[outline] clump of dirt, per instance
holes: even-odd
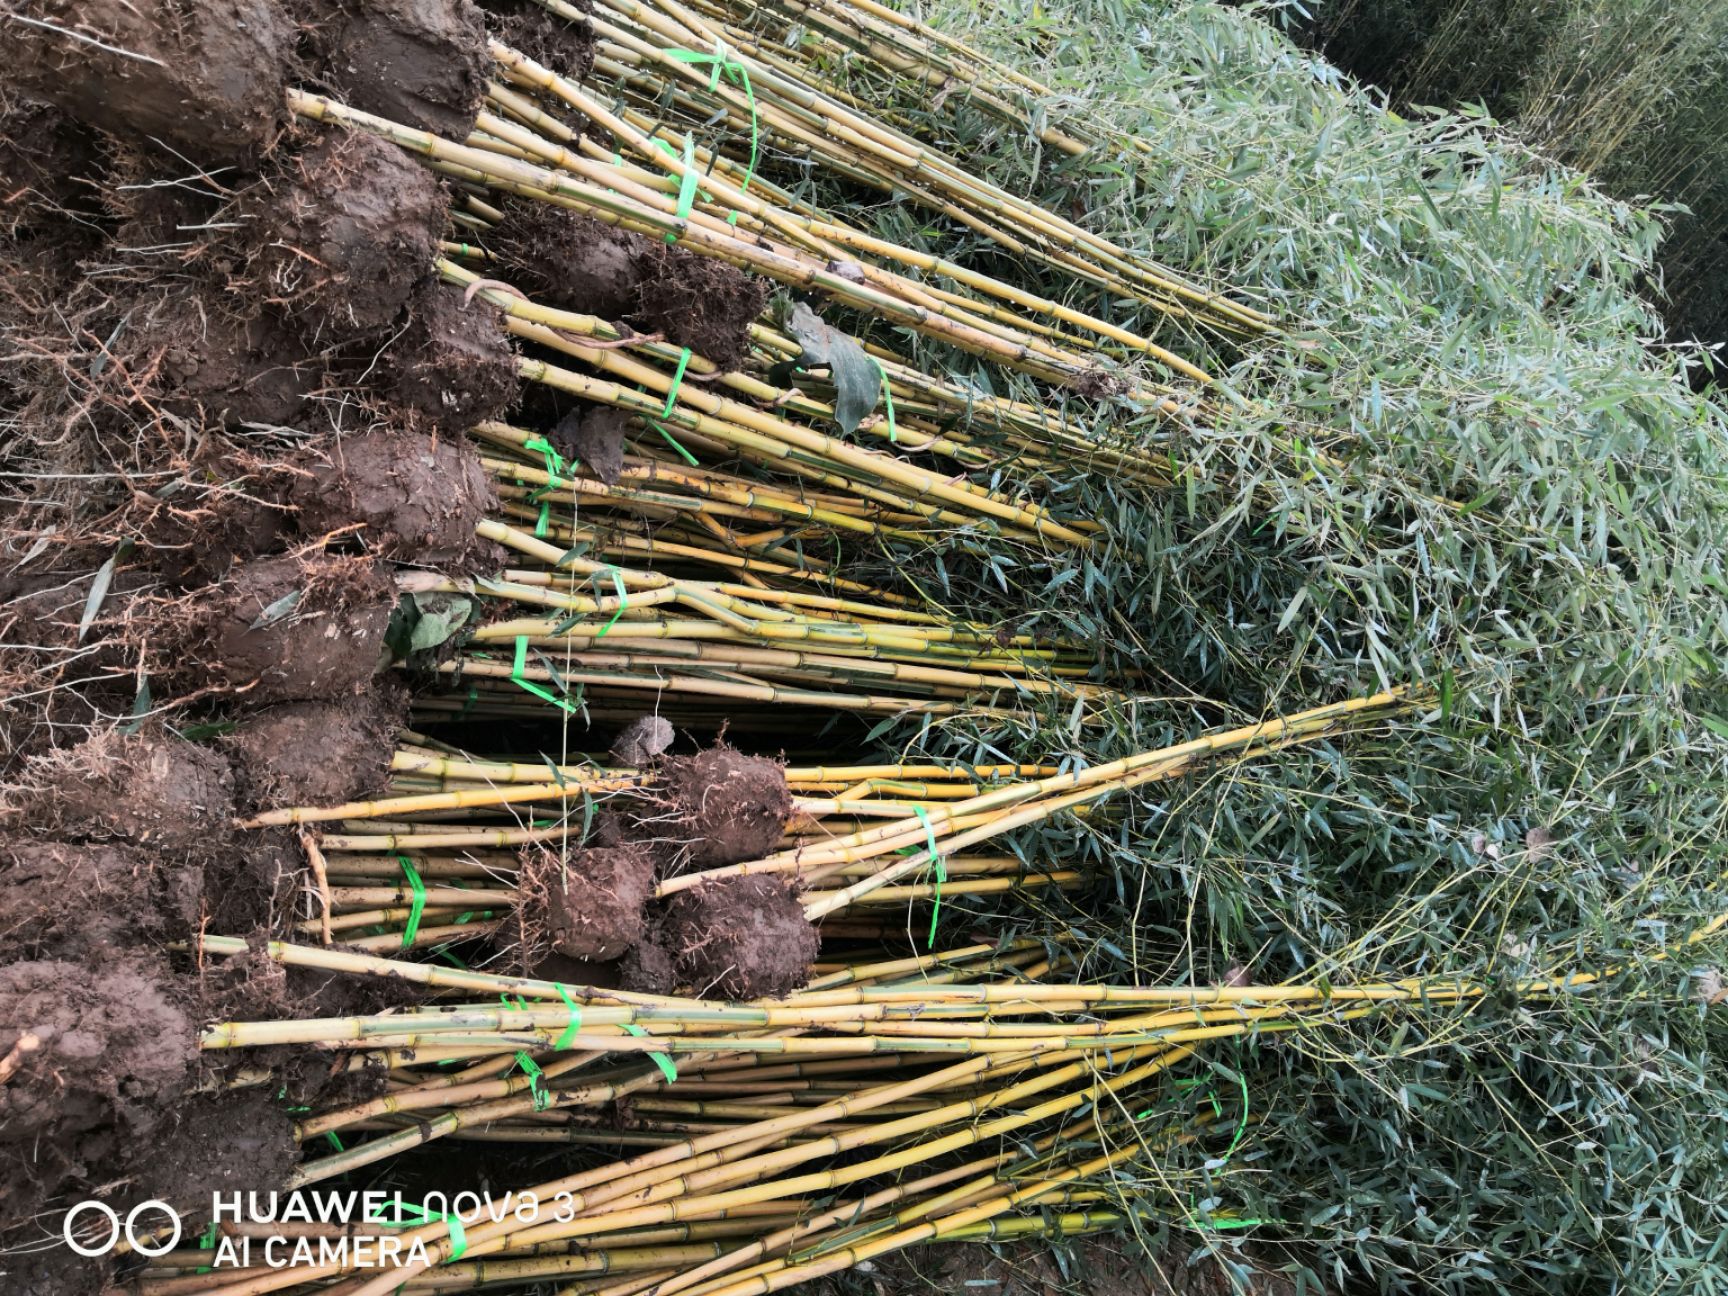
[[[619,983],[617,962],[572,957],[549,951],[536,959],[525,970],[527,975],[539,980],[559,982],[565,985],[598,988],[616,988]]]
[[[641,235],[618,229],[590,215],[538,201],[515,199],[503,203],[503,217],[487,236],[486,247],[495,258],[501,276],[543,304],[617,321],[634,312],[639,275],[637,266],[650,244]]]
[[[0,961],[44,958],[104,962],[113,952],[141,942],[156,945],[187,938],[198,929],[204,868],[197,862],[111,843],[78,844],[0,839]]]
[[[293,1133],[293,1119],[276,1103],[274,1088],[197,1096],[174,1107],[168,1124],[149,1147],[134,1147],[127,1163],[134,1187],[124,1196],[129,1204],[150,1200],[164,1201],[192,1220],[206,1217],[214,1193],[267,1192],[280,1189],[301,1155]]]
[[[564,413],[549,434],[551,444],[574,463],[582,476],[590,476],[608,484],[616,484],[622,477],[624,444],[629,428],[630,416],[615,406],[585,405]]]
[[[386,685],[347,702],[302,702],[275,706],[246,719],[236,731],[224,738],[223,746],[235,763],[242,803],[251,811],[290,806],[330,806],[371,797],[385,789],[397,735],[406,720],[408,700],[405,690]]]
[[[0,1235],[0,1287],[14,1296],[95,1296],[109,1289],[116,1262],[112,1256],[81,1257],[61,1240],[61,1216],[49,1219],[33,1221],[8,1235]]]
[[[539,202],[520,200],[509,203],[486,241],[504,277],[542,303],[627,323],[691,350],[727,370],[736,366],[748,348],[749,328],[768,300],[769,285],[727,264],[608,225],[594,216]]]
[[[140,530],[164,579],[185,588],[223,580],[238,560],[281,550],[290,534],[286,476],[278,466],[226,453],[188,472],[185,480],[172,485]]]
[[[200,4],[140,5],[120,0],[23,0],[14,11],[42,25],[8,24],[8,76],[18,88],[60,106],[79,119],[126,139],[160,139],[189,157],[202,161],[247,162],[270,150],[286,119],[284,91],[294,33],[281,7],[267,0],[206,0]]]
[[[521,897],[516,921],[525,965],[548,949],[569,958],[607,960],[621,956],[644,935],[644,910],[652,891],[656,865],[651,853],[631,845],[583,849],[566,855],[535,845],[523,850],[518,881]]]
[[[283,164],[282,174],[249,191],[240,205],[258,245],[251,268],[262,277],[271,301],[317,327],[348,337],[374,335],[394,322],[434,257],[446,217],[447,199],[434,174],[393,144],[366,132],[334,131]]]
[[[626,953],[619,965],[619,985],[630,992],[664,995],[673,993],[677,986],[677,970],[673,956],[659,941],[656,933],[651,933]]]
[[[776,876],[758,875],[720,879],[670,896],[661,921],[662,937],[673,953],[680,983],[688,984],[697,995],[741,1000],[784,996],[806,985],[819,944],[817,929],[808,922],[792,889]]]
[[[14,1069],[0,1092],[0,1143],[60,1140],[107,1125],[117,1125],[136,1138],[154,1133],[164,1114],[184,1090],[198,1055],[194,1023],[176,1000],[163,967],[141,959],[115,961],[99,969],[61,961],[23,961],[0,967],[0,1054]]]
[[[375,431],[345,438],[306,463],[307,471],[292,489],[291,498],[298,507],[300,528],[309,535],[325,534],[362,524],[356,538],[376,555],[450,572],[471,573],[496,567],[497,548],[475,536],[475,526],[497,508],[497,494],[476,450],[467,439]]]
[[[14,823],[23,822],[35,833],[77,840],[119,839],[172,852],[203,852],[219,848],[230,833],[233,814],[233,777],[227,760],[214,750],[175,737],[108,731],[73,748],[51,751],[32,761],[15,799]]]
[[[311,48],[323,63],[315,72],[352,107],[459,142],[469,135],[485,92],[489,64],[485,25],[480,11],[468,0],[304,0],[299,6],[310,26]]]
[[[0,175],[8,177],[0,201],[0,234],[17,241],[31,234],[76,238],[78,230],[66,220],[69,211],[93,215],[99,206],[98,191],[105,165],[96,134],[49,104],[19,100],[0,91]]]
[[[286,967],[268,957],[264,947],[271,933],[262,930],[248,935],[245,953],[203,963],[198,984],[200,1018],[205,1022],[279,1020],[376,1015],[425,1002],[426,990],[416,983],[395,977],[339,976],[310,969]],[[283,1102],[289,1105],[363,1100],[383,1090],[383,1073],[371,1069],[349,1070],[347,1056],[292,1046],[276,1046],[223,1054],[204,1054],[207,1065],[271,1069]]]
[[[233,846],[205,862],[205,889],[201,904],[205,929],[216,935],[239,935],[263,929],[283,936],[300,914],[297,906],[306,884],[307,872],[304,853],[292,830],[279,828],[241,833]]]
[[[385,632],[396,600],[394,583],[388,570],[369,558],[336,555],[284,556],[247,562],[222,584],[195,592],[171,610],[159,675],[190,689],[224,689],[245,693],[249,701],[261,703],[356,695],[366,689],[382,658]]]
[[[552,13],[532,0],[490,0],[485,17],[499,42],[568,80],[578,82],[586,79],[594,65],[594,32],[590,23],[568,20]],[[587,13],[592,11],[592,0],[580,0],[575,6]]]
[[[403,404],[423,414],[431,427],[454,436],[481,422],[499,416],[513,401],[519,382],[516,354],[501,324],[502,312],[478,298],[464,304],[462,293],[431,278],[422,281],[409,305],[409,324],[388,351],[385,362],[394,397]]]
[[[125,370],[147,382],[165,412],[199,423],[233,426],[241,424],[291,425],[322,380],[323,368],[303,338],[271,310],[236,311],[235,303],[212,291],[189,291],[183,286],[170,290],[150,290],[129,309],[116,351]]]
[[[746,756],[723,743],[693,756],[665,757],[653,795],[661,810],[643,821],[662,835],[667,835],[684,844],[687,862],[699,868],[757,859],[775,851],[794,807],[781,765],[769,759]]]
[[[768,284],[728,264],[660,243],[650,242],[637,289],[636,320],[648,330],[660,332],[677,345],[688,347],[726,371],[736,368],[748,350],[749,328],[767,304],[770,292]]]

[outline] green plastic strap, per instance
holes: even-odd
[[[897,444],[897,428],[894,407],[889,380],[884,367],[879,362],[875,362],[881,377],[881,383],[891,444]]]
[[[692,212],[698,183],[693,144],[687,133],[684,140],[683,169],[679,187],[675,216],[680,221],[686,223]],[[664,237],[668,245],[676,244],[681,236],[681,230],[673,230]]]
[[[747,192],[758,161],[760,135],[759,114],[748,70],[742,62],[727,57],[725,43],[717,36],[715,50],[711,55],[680,49],[666,51],[674,60],[697,66],[710,65],[711,73],[708,88],[710,94],[718,89],[720,77],[724,74],[742,86],[746,97],[751,123],[751,141],[750,154],[744,178],[740,185],[740,192]],[[729,223],[736,224],[737,215],[735,211],[729,218]]]
[[[665,406],[660,417],[664,419],[670,417],[676,405],[678,394],[692,354],[690,347],[684,346],[669,389]]]
[[[523,443],[523,449],[541,452],[549,481],[544,490],[558,489],[567,484],[561,475],[567,470],[567,466],[558,450],[542,437],[531,437]]]
[[[646,422],[690,465],[694,467],[699,466],[699,462],[665,427],[649,418]]]
[[[213,1220],[197,1241],[201,1250],[210,1250],[216,1247],[218,1233],[218,1224]],[[213,1268],[209,1266],[200,1266],[194,1271],[200,1275],[213,1272]]]
[[[566,1028],[553,1047],[558,1050],[565,1050],[569,1048],[572,1040],[579,1033],[581,1024],[581,1014],[580,1009],[564,985],[554,982],[555,988],[569,1009],[570,1017]]]
[[[597,634],[596,638],[604,637],[613,627],[621,617],[628,606],[628,593],[623,581],[621,571],[616,567],[611,567],[610,571],[619,600],[617,608],[611,618]]]
[[[408,856],[398,854],[396,859],[404,873],[412,890],[413,894],[408,922],[403,934],[402,944],[403,948],[410,948],[416,938],[426,902],[426,887]]]
[[[943,883],[947,880],[944,860],[938,849],[936,835],[924,808],[920,805],[914,805],[914,811],[925,829],[929,850],[936,873],[934,905],[927,940],[927,948],[933,949],[936,937],[941,905],[941,890]]]
[[[550,1104],[550,1095],[545,1086],[543,1071],[526,1051],[517,1051],[514,1059],[517,1065],[529,1078],[535,1112],[544,1111]]]
[[[567,484],[561,476],[568,468],[558,450],[542,437],[531,437],[523,443],[524,449],[541,452],[549,480],[547,485],[530,493],[529,500],[541,504],[534,531],[535,538],[544,538],[548,532],[550,521],[550,506],[545,500],[545,496]]]
[[[647,1055],[655,1062],[669,1083],[677,1080],[677,1070],[670,1057],[665,1052],[651,1052]],[[622,1028],[626,1033],[638,1038],[645,1037],[648,1033],[642,1028],[634,1024],[623,1024]]]
[[[546,689],[525,677],[527,646],[527,636],[516,636],[513,670],[510,677],[513,682],[526,691],[561,708],[572,715],[579,709],[566,700],[556,696]]]
[[[451,1244],[451,1253],[443,1263],[454,1263],[466,1253],[467,1241],[465,1229],[459,1217],[454,1214],[435,1214],[422,1206],[397,1203],[398,1219],[390,1221],[374,1216],[374,1222],[403,1226],[407,1222],[431,1223],[440,1220],[448,1225]]]

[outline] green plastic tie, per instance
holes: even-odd
[[[211,1250],[216,1246],[218,1231],[218,1224],[213,1220],[197,1241],[201,1250]],[[214,1271],[212,1266],[200,1266],[194,1271],[198,1274],[206,1274]]]
[[[647,1054],[657,1065],[669,1083],[677,1080],[677,1070],[671,1059],[666,1053],[655,1051]],[[622,1028],[626,1033],[638,1038],[646,1037],[647,1032],[636,1024],[623,1024]]]
[[[695,162],[694,147],[690,137],[687,133],[684,140],[683,167],[677,198],[676,217],[680,222],[687,223],[693,209],[698,183],[698,175]],[[668,245],[676,244],[681,236],[682,227],[669,232],[664,238]]]
[[[566,485],[562,475],[568,468],[558,450],[543,437],[531,437],[523,442],[524,449],[541,453],[549,481],[542,491],[559,489]]]
[[[740,61],[728,57],[723,39],[717,37],[714,53],[707,54],[681,49],[666,51],[674,60],[696,66],[710,65],[711,72],[708,88],[710,93],[716,92],[722,74],[741,85],[745,93],[751,121],[751,139],[750,154],[744,178],[739,187],[741,193],[747,191],[757,165],[760,137],[759,114],[747,66]],[[733,211],[727,222],[736,226],[739,213]]]
[[[934,904],[927,941],[927,948],[933,949],[936,937],[941,905],[941,888],[946,879],[945,861],[939,851],[933,827],[922,805],[914,805],[914,811],[925,829],[929,850],[936,873]]]
[[[395,857],[403,871],[412,890],[413,895],[408,922],[403,934],[402,948],[411,948],[417,934],[426,903],[426,888],[415,867],[407,856],[399,854]]]
[[[548,484],[531,492],[528,498],[532,502],[539,503],[540,507],[534,530],[535,538],[544,538],[549,531],[550,519],[550,506],[545,496],[567,484],[561,476],[568,468],[558,450],[542,437],[531,437],[523,443],[524,449],[541,452],[549,479]]]
[[[647,419],[648,424],[691,466],[695,467],[699,466],[699,462],[665,427],[651,419]]]
[[[571,714],[575,714],[579,709],[566,700],[558,697],[543,687],[525,677],[528,641],[526,635],[516,637],[513,669],[510,677],[513,682],[526,691],[558,707]]]
[[[625,586],[620,569],[614,566],[609,568],[618,597],[618,605],[612,617],[598,633],[595,638],[604,637],[613,627],[621,617],[628,606],[628,592]]]
[[[670,417],[676,405],[678,394],[692,354],[690,347],[684,346],[669,389],[665,406],[660,417],[665,419]]]
[[[528,1076],[535,1111],[545,1111],[552,1101],[545,1085],[543,1071],[526,1051],[517,1051],[514,1059],[519,1068]]]
[[[556,1042],[554,1048],[561,1051],[569,1048],[574,1037],[579,1033],[581,1025],[581,1014],[580,1009],[564,985],[560,983],[554,983],[555,988],[569,1009],[570,1013],[569,1020],[564,1031]]]
[[[373,1222],[402,1227],[409,1223],[431,1223],[441,1221],[448,1225],[452,1252],[442,1263],[454,1263],[466,1253],[467,1243],[465,1228],[456,1214],[436,1214],[421,1206],[416,1206],[405,1203],[396,1203],[398,1218],[392,1221],[375,1216]]]

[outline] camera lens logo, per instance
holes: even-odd
[[[123,1226],[116,1212],[102,1202],[91,1200],[80,1203],[67,1211],[62,1228],[63,1239],[74,1252],[85,1257],[99,1257],[112,1251],[123,1233],[133,1253],[150,1258],[160,1257],[173,1250],[182,1237],[182,1222],[177,1212],[165,1202],[153,1199],[138,1204],[127,1213]],[[76,1220],[92,1213],[107,1217],[107,1238],[99,1245],[88,1245],[95,1232],[88,1230],[75,1231]],[[152,1249],[149,1245],[150,1232],[140,1236],[139,1227],[151,1229],[153,1209],[173,1225],[171,1235]],[[159,1216],[155,1228],[162,1227]]]

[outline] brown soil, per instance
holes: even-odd
[[[293,32],[281,8],[267,0],[202,0],[198,4],[140,5],[118,0],[25,0],[13,9],[61,30],[8,23],[8,75],[17,87],[61,106],[84,122],[133,140],[157,138],[197,161],[248,162],[270,149],[285,120],[284,90]],[[117,53],[67,35],[77,31],[127,53]]]
[[[516,354],[501,324],[502,312],[479,299],[464,304],[461,292],[430,277],[420,283],[409,306],[409,325],[387,352],[386,365],[396,400],[424,415],[429,427],[454,436],[482,421],[498,417],[513,401],[519,383]]]
[[[478,8],[466,0],[304,0],[298,6],[312,32],[311,49],[321,62],[315,73],[352,107],[459,142],[469,134],[484,93],[489,64],[484,21]]]
[[[211,749],[173,737],[141,734],[123,735],[112,731],[95,736],[77,747],[48,753],[30,764],[11,821],[39,834],[74,840],[122,840],[171,852],[205,852],[221,848],[231,831],[233,778],[226,758]]]
[[[617,229],[589,215],[537,201],[518,199],[503,204],[503,218],[486,237],[486,247],[497,259],[498,274],[542,304],[617,321],[634,311],[639,262],[648,246],[647,238]]]
[[[818,932],[806,919],[794,892],[777,877],[758,875],[721,879],[673,895],[666,904],[661,931],[676,960],[678,979],[699,996],[742,1000],[784,996],[806,985],[819,944]]]
[[[392,978],[337,976],[308,969],[283,967],[262,952],[270,933],[263,931],[248,934],[248,950],[241,955],[205,961],[197,987],[200,1018],[206,1022],[281,1020],[375,1015],[424,1002],[425,989],[414,982]],[[204,1062],[219,1071],[234,1068],[265,1068],[273,1071],[273,1092],[287,1106],[362,1100],[382,1091],[382,1074],[371,1070],[349,1071],[345,1055],[297,1046],[275,1046],[204,1055]]]
[[[186,1085],[198,1056],[194,1023],[178,1003],[161,966],[142,960],[117,960],[96,971],[84,964],[30,960],[0,967],[0,1057],[15,1056],[17,1068],[0,1091],[0,1143],[53,1142],[112,1125],[139,1139],[153,1133]]]
[[[447,572],[474,573],[497,566],[497,548],[475,536],[475,526],[497,508],[497,494],[474,446],[465,438],[446,438],[417,433],[375,431],[345,438],[306,463],[307,473],[294,484],[290,497],[299,508],[299,528],[312,537],[362,525],[355,538],[374,554]]]
[[[643,823],[659,836],[669,836],[684,845],[687,863],[702,868],[761,858],[777,849],[793,809],[782,766],[772,760],[744,755],[721,744],[693,756],[665,757],[654,794],[662,809]]]
[[[522,896],[518,922],[525,960],[548,948],[571,959],[615,960],[643,937],[644,910],[653,889],[656,862],[648,852],[630,845],[582,849],[565,856],[535,845],[524,849],[518,883]]]
[[[496,255],[501,275],[540,302],[662,334],[674,345],[686,346],[724,368],[734,368],[746,352],[749,327],[767,302],[769,285],[729,265],[609,225],[593,216],[542,203],[523,200],[505,204],[504,218],[487,238],[487,249]]]
[[[294,703],[273,707],[247,719],[223,743],[235,763],[242,803],[251,811],[290,806],[330,806],[371,797],[384,791],[397,735],[407,717],[407,694],[399,688],[385,684],[351,701]]]
[[[0,91],[0,176],[8,177],[0,195],[0,234],[15,241],[36,233],[60,239],[76,232],[67,228],[66,212],[94,213],[105,161],[100,143],[93,132],[51,105],[18,100]]]
[[[536,959],[526,970],[526,974],[536,979],[558,982],[568,986],[599,988],[616,988],[619,983],[619,962],[570,957],[550,951]]]
[[[117,1209],[148,1200],[166,1201],[190,1221],[208,1217],[213,1194],[278,1191],[300,1158],[300,1148],[293,1136],[293,1119],[275,1099],[276,1087],[197,1097],[177,1105],[168,1115],[170,1122],[148,1147],[134,1147],[128,1160],[132,1186],[115,1205]]]
[[[291,532],[286,493],[289,480],[277,465],[263,464],[233,455],[219,455],[206,464],[196,466],[179,489],[169,493],[142,528],[144,540],[164,578],[180,587],[194,587],[223,580],[238,560],[283,549]]]
[[[381,661],[385,631],[396,600],[394,583],[388,571],[368,558],[325,555],[307,557],[289,556],[249,561],[222,584],[188,595],[177,608],[179,624],[169,627],[160,673],[189,689],[220,687],[244,692],[251,703],[353,696],[365,690]]]
[[[198,862],[115,844],[76,844],[0,839],[0,961],[50,959],[104,962],[113,952],[141,942],[157,946],[171,940],[184,940],[197,930],[204,877]]]
[[[241,935],[266,929],[274,935],[288,935],[291,923],[299,917],[307,873],[303,849],[291,829],[276,829],[240,833],[235,845],[205,862],[205,889],[201,904],[204,929],[216,935]]]
[[[590,405],[568,411],[558,421],[549,435],[550,443],[569,459],[581,475],[595,478],[608,484],[616,484],[622,476],[625,439],[629,429],[630,416],[616,407]]]
[[[674,993],[678,982],[676,965],[672,954],[657,941],[651,933],[626,953],[619,965],[619,983],[622,988],[631,992],[662,995]]]
[[[304,339],[271,310],[237,313],[238,301],[223,292],[182,287],[150,291],[130,308],[117,350],[125,370],[149,383],[165,411],[199,423],[234,426],[241,424],[291,426],[322,379],[323,369]]]
[[[271,300],[320,331],[329,329],[346,338],[376,334],[396,320],[435,254],[446,216],[447,199],[434,174],[395,145],[365,132],[334,131],[283,164],[281,175],[250,191],[240,205],[259,247],[252,265]]]
[[[636,321],[650,331],[661,332],[676,345],[685,346],[727,371],[736,368],[747,352],[750,326],[765,307],[770,294],[769,284],[724,263],[660,243],[650,243],[637,290]]]
[[[594,64],[594,38],[591,24],[573,22],[553,14],[532,0],[489,0],[486,18],[498,41],[568,80],[579,82],[587,78]],[[591,13],[592,0],[578,0],[575,7]]]
[[[65,1246],[60,1237],[58,1216],[47,1220],[34,1221],[8,1235],[0,1235],[0,1288],[13,1296],[98,1296],[108,1288],[114,1265],[113,1257],[82,1258]]]

